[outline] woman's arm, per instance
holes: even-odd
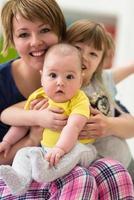
[[[24,110],[24,106],[25,102],[23,102],[14,105],[4,110],[1,114],[1,121],[2,121],[7,124],[15,126],[38,126],[46,128],[50,128],[54,130],[62,130],[63,126],[66,124],[67,118],[63,113],[63,110],[62,110],[58,108],[49,108],[42,110]],[[13,116],[15,117],[12,117]]]
[[[127,66],[121,67],[116,67],[112,69],[113,81],[114,79],[115,84],[117,84],[121,81],[128,77],[129,75],[134,74],[134,64],[132,64]]]

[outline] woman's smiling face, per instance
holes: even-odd
[[[24,18],[20,15],[18,13],[13,19],[13,37],[14,45],[19,55],[23,60],[25,64],[29,67],[36,68],[34,69],[40,70],[42,69],[45,55],[46,52],[49,47],[57,43],[58,43],[58,37],[54,31],[52,29],[48,23],[45,23],[41,21],[30,21]]]

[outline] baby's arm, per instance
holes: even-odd
[[[10,149],[12,145],[13,145],[26,135],[27,131],[28,131],[28,127],[13,127],[15,126],[11,127],[7,133],[4,137],[1,143],[0,144],[0,152],[4,151],[4,157],[6,157],[8,152],[9,152]]]
[[[114,68],[112,70],[113,79],[115,83],[116,84],[117,84],[121,81],[128,77],[129,75],[134,74],[134,64],[132,64],[127,66]]]
[[[50,166],[52,166],[58,163],[60,158],[65,154],[69,152],[75,145],[77,141],[80,131],[82,130],[85,125],[87,121],[87,117],[83,116],[79,114],[72,114],[68,119],[67,124],[63,129],[60,135],[60,137],[54,148],[53,148],[51,152],[47,153],[45,157],[50,163]]]

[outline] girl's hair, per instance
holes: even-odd
[[[115,44],[114,39],[110,32],[106,32],[107,43],[107,47],[109,51],[111,49],[114,53],[115,49]]]
[[[7,51],[10,46],[14,46],[13,35],[13,17],[15,17],[17,13],[18,14],[19,14],[26,19],[34,22],[35,20],[39,20],[46,23],[50,24],[50,25],[54,32],[58,35],[59,39],[60,40],[64,39],[66,32],[66,25],[64,17],[61,10],[59,6],[56,2],[55,0],[8,0],[2,9],[1,14],[1,18],[3,29],[4,44],[3,45],[3,53],[7,53]]]
[[[72,44],[74,44],[78,42],[85,43],[89,45],[91,45],[97,50],[103,50],[103,55],[99,65],[93,76],[91,81],[97,83],[98,87],[103,91],[108,98],[109,100],[116,109],[118,107],[118,111],[121,112],[121,111],[118,106],[115,103],[109,92],[103,82],[102,75],[103,66],[103,62],[108,53],[109,48],[112,48],[113,42],[105,29],[103,25],[97,22],[91,21],[88,19],[82,19],[77,21],[76,21],[69,26],[67,32],[66,37],[66,41]]]
[[[93,76],[94,79],[95,77],[100,80],[101,80],[101,75],[103,63],[103,61],[107,53],[107,44],[106,31],[103,25],[99,23],[91,21],[88,19],[84,19],[76,21],[69,26],[67,32],[66,37],[66,41],[72,44],[79,42],[85,43],[89,45],[93,45],[93,47],[97,50],[103,50],[103,55],[100,63],[96,71]]]

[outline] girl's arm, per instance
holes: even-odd
[[[54,148],[53,148],[51,152],[46,154],[45,158],[50,162],[50,166],[52,166],[58,163],[60,158],[65,154],[69,152],[75,145],[78,139],[79,134],[80,132],[83,128],[87,121],[87,117],[80,115],[76,114],[72,114],[68,119],[67,124],[63,129],[60,135],[60,137]]]
[[[132,64],[127,66],[121,67],[117,67],[116,69],[116,67],[112,69],[113,81],[114,79],[115,84],[116,84],[128,77],[129,75],[134,74],[134,64]]]
[[[128,138],[134,137],[134,118],[132,115],[128,114],[122,114],[121,116],[117,117],[108,117],[104,115],[99,111],[95,109],[92,108],[92,112],[91,112],[93,116],[90,117],[86,125],[81,133],[81,138],[87,138],[87,135],[92,138],[105,137],[105,136],[114,135],[118,137],[127,139]]]
[[[119,117],[111,117],[108,119],[108,123],[109,131],[114,135],[118,137],[120,137],[126,139],[134,137],[134,116],[133,116],[129,114],[123,114]]]

